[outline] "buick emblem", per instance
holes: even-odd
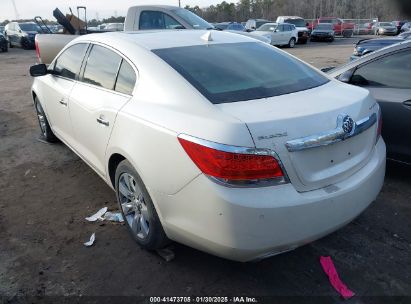
[[[342,127],[344,132],[347,134],[351,134],[354,128],[354,123],[353,119],[349,116],[345,116],[343,119]]]

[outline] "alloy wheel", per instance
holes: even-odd
[[[127,173],[122,173],[119,178],[118,194],[120,202],[121,207],[127,224],[133,232],[134,236],[138,238],[143,240],[147,238],[149,234],[150,230],[150,218],[147,206],[144,197],[143,192],[140,188],[135,179],[131,174]]]
[[[39,123],[41,131],[44,136],[46,136],[47,129],[46,120],[43,109],[42,108],[39,102],[36,103],[36,108],[37,116]]]

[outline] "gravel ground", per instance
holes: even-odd
[[[0,53],[0,303],[27,301],[23,297],[32,297],[31,302],[51,299],[61,303],[63,298],[48,298],[48,296],[156,296],[160,295],[179,296],[282,296],[287,298],[276,298],[276,302],[287,303],[291,301],[305,303],[311,298],[315,302],[338,303],[342,301],[330,285],[319,264],[319,256],[332,256],[342,280],[358,295],[347,303],[387,303],[394,299],[399,303],[411,303],[411,224],[411,189],[410,168],[389,163],[385,187],[375,203],[362,215],[343,229],[325,238],[291,252],[256,263],[239,263],[227,261],[178,244],[174,244],[175,260],[167,263],[157,255],[142,250],[131,240],[122,224],[102,223],[88,223],[83,219],[105,205],[111,210],[116,210],[115,195],[103,181],[69,149],[61,144],[50,145],[38,141],[39,132],[30,96],[31,79],[28,73],[28,67],[36,61],[34,52],[14,48],[8,53]],[[314,43],[287,51],[318,67],[340,64],[346,62],[352,51],[353,38],[330,43]],[[95,231],[97,239],[95,245],[89,249],[82,245]],[[88,298],[101,302],[104,298]],[[384,296],[401,298],[380,298]]]

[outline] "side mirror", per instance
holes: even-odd
[[[17,31],[20,33],[22,33],[22,30],[20,29]]]
[[[346,83],[350,83],[352,77],[354,73],[354,70],[356,69],[351,69],[347,71],[338,76],[337,79],[342,82]]]
[[[44,64],[38,64],[30,67],[30,75],[33,77],[43,76],[47,74],[48,74],[47,66]]]

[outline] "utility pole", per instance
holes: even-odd
[[[15,0],[11,0],[13,5],[15,14],[16,20],[19,20],[19,16],[15,2]]]
[[[179,0],[179,7],[181,7],[181,0]]]

